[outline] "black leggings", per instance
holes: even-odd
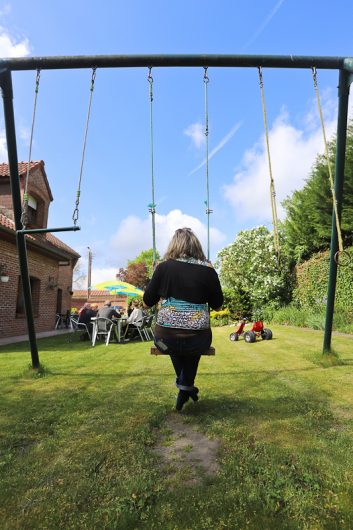
[[[181,390],[193,390],[194,384],[201,355],[209,349],[212,341],[212,333],[208,333],[196,334],[189,337],[171,337],[161,339],[168,348],[168,353],[173,364],[176,375],[176,386]],[[159,339],[156,335],[155,341],[156,343]]]

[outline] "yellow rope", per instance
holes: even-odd
[[[280,246],[278,225],[278,221],[276,201],[276,194],[274,181],[273,177],[271,160],[269,142],[269,138],[267,122],[267,117],[265,101],[263,82],[262,71],[262,67],[258,67],[261,94],[263,115],[265,132],[266,143],[268,163],[269,168],[270,182],[271,210],[272,208],[272,220],[274,232],[274,244],[278,259],[279,258],[280,250]]]
[[[315,91],[317,100],[318,107],[322,130],[325,148],[325,155],[327,163],[332,196],[333,202],[333,206],[335,215],[335,219],[338,241],[339,252],[343,254],[343,242],[341,230],[339,220],[337,202],[336,193],[335,193],[333,176],[327,140],[326,137],[324,122],[321,104],[317,81],[317,72],[315,67],[312,67],[312,71]]]

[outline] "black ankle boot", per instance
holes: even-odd
[[[180,390],[179,391],[176,402],[176,409],[177,411],[181,411],[183,407],[183,406],[189,399],[189,393],[188,391]]]
[[[189,396],[191,397],[194,402],[198,401],[199,397],[198,398],[199,389],[196,387],[194,387],[193,390],[189,391]]]

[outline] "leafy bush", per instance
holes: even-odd
[[[264,311],[264,316],[265,320],[270,321],[274,323],[285,325],[291,325],[301,327],[307,327],[308,311],[303,309],[299,309],[298,307],[293,304],[288,305],[277,310],[271,311],[271,314],[266,312],[266,307]]]
[[[277,310],[271,310],[264,309],[264,320],[275,323],[285,325],[291,325],[301,327],[306,327],[314,329],[323,330],[325,327],[326,309],[324,305],[317,305],[310,308],[298,307],[294,302]],[[346,308],[336,304],[333,319],[333,330],[348,333],[353,333],[353,308]]]
[[[296,266],[296,278],[297,284],[293,294],[293,300],[298,303],[301,307],[307,307],[311,308],[314,306],[326,304],[329,272],[329,251],[316,253],[310,260]],[[352,307],[353,291],[353,246],[347,249],[352,261],[346,267],[342,266],[338,267],[337,275],[336,294],[336,303],[342,308],[348,309]]]
[[[273,235],[264,225],[259,227],[239,232],[234,242],[220,251],[218,255],[216,266],[220,268],[220,276],[222,285],[231,289],[236,292],[240,292],[240,287],[247,294],[251,307],[261,308],[271,300],[277,300],[283,304],[290,300],[292,289],[291,261],[284,245],[285,237],[283,233],[280,234],[281,244],[281,262],[279,267],[278,261],[274,247]]]
[[[229,322],[229,312],[228,308],[220,311],[211,311],[210,314],[210,318],[211,326],[217,327],[220,326],[227,325]]]
[[[251,315],[251,306],[250,297],[249,293],[245,291],[240,287],[235,287],[233,288],[223,288],[224,302],[223,307],[228,310],[229,314],[230,320],[234,321],[237,320],[245,315]]]

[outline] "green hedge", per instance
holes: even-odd
[[[318,253],[309,260],[296,266],[296,287],[293,293],[293,301],[303,308],[311,308],[315,306],[321,306],[326,304],[329,270],[329,251]],[[346,249],[352,259],[347,266],[338,266],[336,290],[336,304],[343,308],[348,309],[352,308],[353,300],[353,247]]]

